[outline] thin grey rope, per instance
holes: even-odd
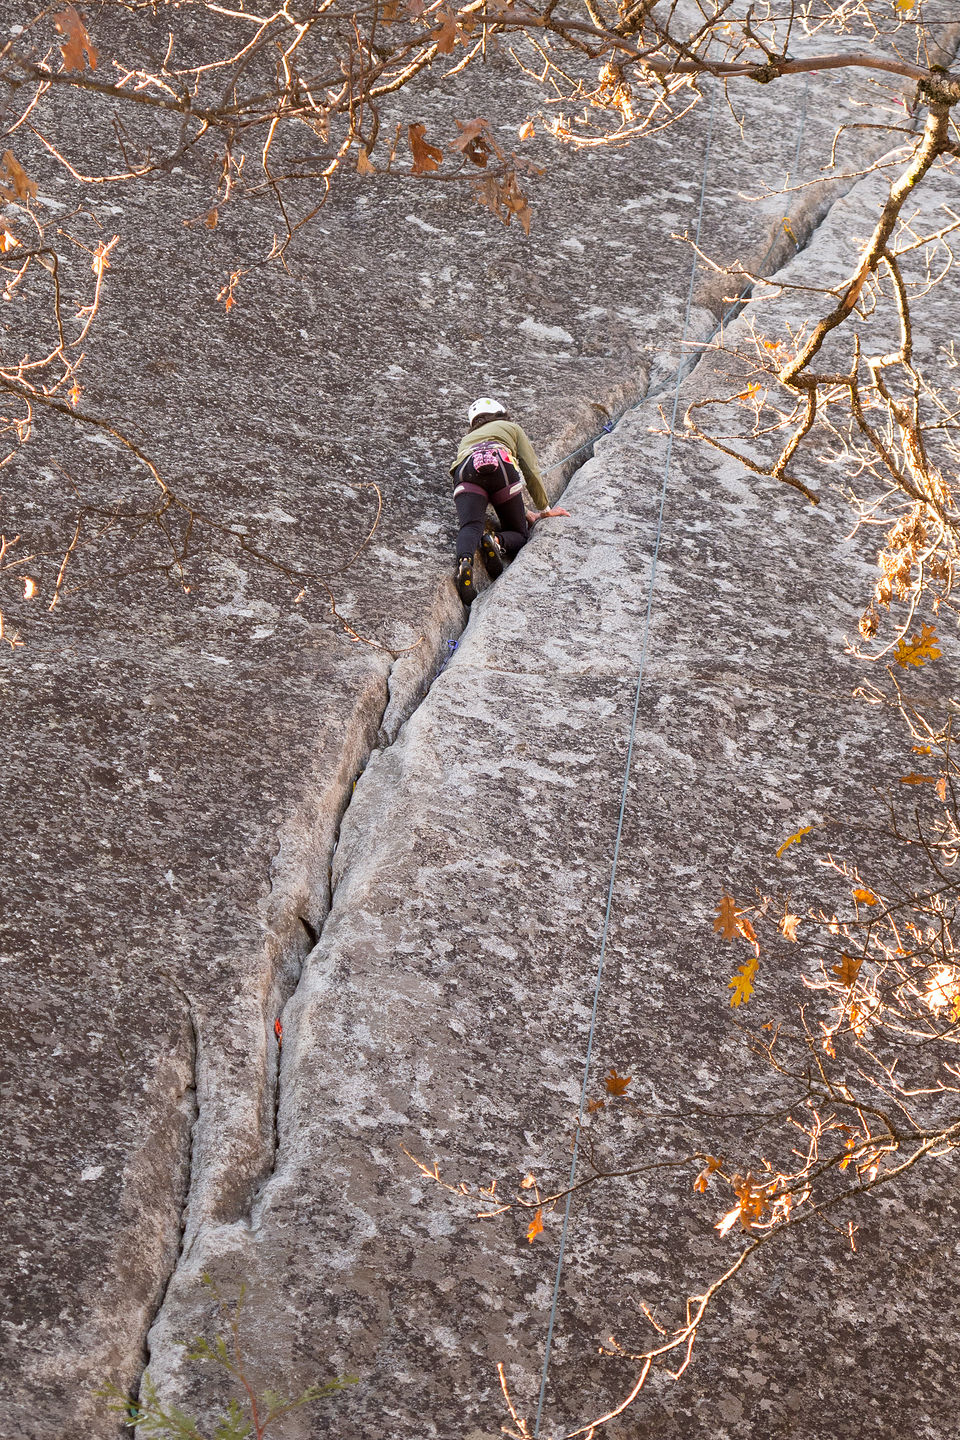
[[[678,367],[671,423],[660,493],[656,532],[651,561],[642,646],[622,788],[619,814],[593,999],[582,1083],[552,1301],[545,1347],[545,1353],[534,1430],[534,1440],[539,1436],[549,1369],[561,1278],[578,1157],[579,1134],[585,1108],[602,977],[622,836],[645,664],[648,651],[654,588],[662,533],[666,491],[672,456],[673,434],[677,414],[684,367],[682,361]],[[706,139],[695,244],[699,247],[716,104],[717,86],[714,82]],[[681,357],[688,329],[693,297],[697,258],[695,249],[680,345]]]
[[[720,315],[711,332],[700,345],[701,352],[707,348],[739,306],[755,282],[750,280],[722,310]],[[808,74],[804,85],[793,164],[787,174],[785,185],[796,178],[805,126],[810,79]],[[598,441],[603,435],[613,431],[616,422],[612,418],[599,432],[543,471],[546,475],[562,466]],[[772,257],[780,239],[779,227],[757,268],[760,277]],[[655,392],[643,397],[644,401],[657,397]],[[798,254],[801,247],[794,237],[793,242]],[[784,233],[792,238],[792,228]],[[690,359],[695,363],[698,356],[694,356]],[[789,217],[784,218],[789,225]]]

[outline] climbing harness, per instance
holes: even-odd
[[[653,596],[662,532],[666,492],[672,456],[673,437],[683,376],[682,361],[677,371],[671,424],[659,497],[658,515],[650,569],[642,646],[622,786],[619,812],[587,1041],[587,1045],[557,1263],[534,1430],[534,1440],[539,1436],[546,1390],[571,1207],[572,1194],[577,1168],[580,1130],[584,1116],[601,986],[624,823],[628,790],[650,632]],[[713,84],[701,183],[694,255],[680,345],[682,354],[690,319],[716,106],[717,86]]]

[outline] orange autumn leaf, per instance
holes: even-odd
[[[753,982],[755,978],[759,961],[758,955],[754,955],[742,965],[728,983],[728,987],[733,992],[730,999],[730,1005],[735,1008],[749,1001],[754,989]]]
[[[527,1230],[526,1235],[528,1243],[532,1243],[539,1234],[543,1232],[544,1228],[542,1217],[542,1208],[538,1208]]]
[[[724,895],[721,899],[713,925],[714,930],[720,932],[723,939],[728,940],[733,940],[739,931],[737,923],[739,912],[735,901],[732,896]]]
[[[24,590],[23,599],[31,599],[36,596],[38,589],[37,581],[32,576],[24,576]]]
[[[853,890],[852,894],[854,899],[869,906],[880,904],[879,898],[875,893],[868,889],[864,888],[858,888]]]
[[[600,1098],[588,1100],[586,1105],[587,1113],[591,1114],[605,1107],[605,1101]]]
[[[62,13],[54,17],[54,24],[57,32],[65,37],[61,46],[65,70],[83,70],[88,63],[91,70],[97,67],[98,53],[92,42],[76,9],[72,4],[68,4]]]
[[[283,1028],[281,1020],[278,1017],[275,1021],[274,1028],[275,1035],[277,1040],[278,1048],[282,1045],[283,1035]]]
[[[845,987],[851,987],[855,984],[862,964],[862,957],[852,957],[844,953],[839,964],[831,967],[831,973],[835,975]]]
[[[361,149],[358,153],[357,160],[357,172],[363,175],[367,175],[375,173],[375,168],[370,159],[366,150]]]
[[[941,802],[946,802],[946,797],[948,778],[944,773],[939,779],[936,786],[936,793]]]
[[[807,826],[800,829],[790,836],[780,845],[776,851],[777,858],[781,858],[787,849],[794,844],[799,842],[804,836],[813,830],[814,826]]]
[[[937,636],[933,627],[924,622],[920,633],[910,636],[907,640],[901,639],[894,650],[894,660],[902,668],[912,665],[919,667],[941,656],[942,651],[937,647]]]
[[[708,1187],[710,1175],[720,1168],[722,1161],[722,1157],[707,1156],[705,1166],[695,1179],[693,1188],[699,1193],[705,1193]]]
[[[623,1095],[632,1081],[632,1077],[620,1076],[612,1066],[604,1078],[605,1089],[612,1095]]]
[[[779,924],[779,929],[786,939],[793,942],[798,942],[798,926],[802,918],[789,913],[785,913]]]
[[[741,915],[737,917],[736,928],[741,937],[754,944],[757,943],[754,929],[751,922],[746,916]]]
[[[0,195],[9,202],[24,201],[37,196],[37,183],[30,178],[14,156],[12,150],[6,150],[0,158]]]
[[[930,784],[936,784],[937,780],[937,776],[922,774],[915,772],[911,772],[910,774],[900,777],[900,783],[911,785]]]
[[[529,1189],[535,1186],[536,1182],[533,1172],[528,1172],[520,1184],[520,1189],[523,1190]]]
[[[534,122],[528,118],[518,130],[518,138],[521,142],[531,138],[535,135],[535,129]]]

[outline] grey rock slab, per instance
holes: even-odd
[[[566,488],[572,519],[543,525],[520,559],[476,603],[456,653],[389,747],[375,755],[359,780],[334,854],[332,909],[285,1013],[277,1163],[245,1224],[200,1227],[150,1336],[151,1368],[166,1394],[209,1405],[210,1392],[171,1342],[212,1320],[198,1273],[249,1286],[248,1345],[257,1374],[296,1386],[337,1367],[360,1375],[360,1384],[334,1406],[289,1419],[289,1437],[490,1437],[506,1418],[495,1369],[503,1361],[521,1413],[535,1413],[559,1247],[560,1215],[533,1247],[523,1237],[528,1217],[476,1218],[528,1171],[561,1186],[581,1088],[638,672],[643,671],[587,1093],[597,1097],[608,1065],[635,1077],[634,1105],[591,1118],[586,1136],[602,1159],[750,1147],[737,1114],[777,1102],[776,1078],[749,1063],[726,987],[737,961],[712,933],[719,895],[764,888],[803,908],[832,893],[816,841],[775,858],[788,834],[831,813],[854,828],[876,818],[876,795],[910,766],[909,747],[889,713],[854,695],[864,671],[845,648],[871,584],[864,540],[848,538],[845,510],[827,489],[820,510],[707,450],[675,449],[658,522],[666,455],[655,402],[631,411]],[[953,1333],[958,1305],[940,1246],[957,1221],[953,1172],[946,1162],[857,1214],[861,1240],[821,1232],[769,1251],[744,1285],[727,1293],[682,1382],[657,1380],[613,1436],[885,1435],[950,1433],[955,1401],[935,1361],[938,1333]],[[663,1171],[640,1184],[597,1187],[576,1200],[566,1244],[543,1434],[562,1435],[624,1397],[636,1373],[629,1359],[595,1355],[612,1331],[630,1351],[650,1340],[640,1302],[668,1318],[737,1252],[713,1230],[721,1200],[691,1196],[689,1171]],[[761,971],[752,1014],[771,1018],[800,997],[819,960],[803,945]],[[838,246],[877,198],[870,181],[790,272],[806,280],[843,261]],[[710,356],[684,385],[683,402],[711,393],[724,374]],[[946,672],[933,667],[912,684],[934,698]]]
[[[6,865],[4,1047],[13,1058],[3,1136],[11,1158],[4,1227],[12,1258],[6,1297],[3,1432],[16,1440],[117,1434],[89,1391],[104,1378],[132,1386],[146,1357],[144,1337],[182,1254],[185,1267],[157,1336],[181,1335],[199,1255],[244,1253],[258,1307],[274,1283],[258,1278],[271,1216],[290,1204],[288,1274],[325,1272],[299,1231],[295,1151],[274,1171],[277,1050],[272,1027],[328,914],[332,850],[354,781],[375,745],[389,743],[438,670],[462,621],[447,570],[455,527],[446,472],[466,402],[481,390],[505,395],[550,464],[582,445],[678,357],[691,253],[679,236],[695,224],[709,117],[704,107],[640,152],[579,160],[538,140],[531,154],[548,159],[529,243],[448,186],[348,181],[295,251],[289,273],[267,268],[244,280],[228,317],[215,300],[233,267],[259,259],[273,232],[269,216],[237,207],[213,232],[194,225],[216,182],[206,162],[188,162],[144,188],[78,186],[24,130],[16,144],[49,215],[86,207],[73,223],[84,243],[119,232],[83,371],[83,408],[129,430],[200,520],[194,556],[181,576],[156,525],[116,527],[73,559],[63,603],[50,615],[14,598],[5,610],[27,647],[2,657],[8,754]],[[539,535],[521,565],[475,608],[470,635],[488,634],[480,668],[459,655],[433,688],[451,707],[447,722],[417,721],[416,808],[437,764],[456,775],[480,724],[507,746],[521,711],[540,715],[511,764],[499,753],[436,822],[395,814],[385,778],[416,752],[413,737],[356,786],[357,817],[378,798],[400,876],[416,833],[437,852],[415,914],[388,914],[371,890],[369,931],[335,910],[313,965],[336,965],[334,939],[351,933],[371,967],[333,1006],[308,975],[283,1059],[281,1126],[301,1125],[293,1077],[324,1048],[312,1028],[354,1023],[380,973],[389,999],[392,945],[420,950],[421,921],[436,951],[477,967],[473,937],[497,895],[510,902],[495,955],[516,964],[509,925],[546,926],[557,899],[519,874],[531,855],[505,847],[474,899],[469,847],[484,839],[504,793],[521,793],[532,817],[528,845],[559,843],[550,795],[570,804],[582,851],[567,878],[569,919],[603,893],[602,860],[617,801],[596,778],[624,753],[617,659],[634,649],[638,574],[623,557],[622,493],[596,491],[582,525]],[[45,416],[5,477],[3,528],[42,545],[47,585],[73,532],[75,483],[89,504],[154,506],[155,482],[104,432]],[[775,116],[758,155],[717,105],[702,244],[752,264],[788,252],[779,199],[746,204],[739,191],[802,162],[813,168],[833,122],[807,109],[801,129],[796,88],[753,112]],[[49,137],[94,162],[110,113],[64,93],[43,116]],[[499,63],[467,81],[462,114],[494,111],[519,124],[532,98]],[[478,681],[500,657],[505,679],[545,659],[571,674],[476,698]],[[371,883],[346,858],[371,849],[354,819],[334,861],[344,898]],[[344,1151],[337,1174],[354,1173],[357,1234],[380,1162]],[[403,1003],[408,1018],[439,1013],[435,977],[412,969]],[[516,1026],[513,991],[487,990],[479,969],[475,1015],[494,1005],[503,1045]],[[718,282],[700,280],[688,340],[708,335],[718,310]],[[575,1040],[545,1013],[559,1051],[553,1071],[567,1106]],[[442,85],[418,97],[432,135],[454,130]],[[433,912],[451,869],[469,943]],[[34,311],[6,306],[4,345],[33,344]],[[372,1337],[394,1323],[380,1279],[365,1278]],[[488,1061],[457,1088],[463,1114],[491,1087]],[[85,300],[88,262],[80,251],[63,265],[73,294]],[[827,199],[791,204],[796,234],[810,230]],[[322,1235],[339,1212],[324,1190],[307,1198]],[[406,1115],[405,1078],[369,1113]],[[593,605],[589,641],[559,618]],[[590,735],[606,757],[585,767],[578,757]],[[282,1349],[300,1330],[291,1311],[276,1333]],[[392,1032],[386,1009],[372,1026],[381,1050]],[[336,622],[325,577],[341,614],[370,646]],[[567,940],[543,930],[557,964]],[[475,1382],[491,1392],[485,1347]],[[241,529],[266,563],[221,528]],[[380,1342],[360,1336],[358,1363]],[[649,537],[650,507],[632,520]]]

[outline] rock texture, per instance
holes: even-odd
[[[196,1275],[207,1269],[223,1284],[246,1276],[259,1366],[302,1382],[334,1365],[362,1377],[347,1402],[289,1424],[290,1436],[495,1436],[506,1417],[494,1368],[504,1361],[521,1413],[535,1413],[559,1239],[559,1215],[533,1248],[524,1243],[525,1217],[478,1221],[476,1199],[455,1194],[460,1181],[512,1189],[527,1170],[562,1185],[581,1083],[637,671],[646,656],[589,1092],[610,1065],[635,1078],[637,1111],[591,1121],[588,1135],[606,1160],[677,1154],[725,1134],[724,1111],[763,1097],[768,1080],[749,1060],[728,1000],[729,951],[712,936],[711,918],[723,889],[790,889],[799,906],[824,893],[819,864],[801,851],[776,861],[778,843],[825,811],[867,821],[877,802],[868,785],[893,785],[908,760],[887,715],[853,696],[862,671],[846,650],[871,574],[841,505],[813,509],[784,487],[748,481],[730,460],[687,446],[672,454],[652,598],[648,589],[667,452],[655,402],[631,410],[564,492],[573,519],[545,526],[519,560],[475,606],[456,655],[390,747],[375,755],[359,781],[335,850],[333,907],[285,1014],[277,1168],[245,1220],[201,1227],[151,1335],[152,1367],[168,1387],[192,1389],[170,1340],[207,1318]],[[953,1397],[933,1365],[938,1333],[958,1318],[942,1237],[955,1218],[952,1200],[912,1187],[862,1216],[856,1255],[842,1233],[776,1251],[726,1305],[682,1385],[654,1387],[611,1433],[624,1436],[891,1435],[908,1423],[930,1437],[950,1433]],[[573,1205],[542,1433],[558,1436],[604,1411],[632,1385],[631,1363],[592,1353],[613,1329],[629,1350],[645,1339],[641,1301],[663,1316],[731,1259],[731,1245],[713,1232],[718,1201],[694,1202],[684,1178],[660,1174],[587,1192]],[[839,204],[789,274],[799,284],[844,272],[849,234],[863,233],[879,192],[871,180]],[[818,960],[809,952],[763,980],[758,1004],[772,1017]],[[683,388],[683,404],[715,391],[716,366],[704,361]],[[448,1189],[426,1178],[410,1157],[437,1171]]]
[[[290,580],[208,526],[185,591],[163,568],[163,542],[150,527],[77,557],[77,590],[45,621],[23,608],[24,649],[3,656],[8,756],[4,1035],[14,1065],[3,1141],[10,1152],[5,1386],[0,1433],[17,1440],[115,1436],[118,1427],[89,1396],[99,1380],[134,1386],[146,1358],[170,1395],[192,1386],[173,1344],[202,1318],[201,1269],[249,1286],[253,1347],[268,1382],[355,1368],[363,1384],[335,1409],[291,1419],[289,1434],[492,1436],[502,1420],[493,1362],[505,1358],[525,1408],[534,1392],[556,1251],[485,1223],[418,1173],[399,1145],[459,1179],[488,1179],[562,1156],[575,1107],[638,655],[664,451],[655,401],[630,413],[566,492],[575,519],[546,528],[473,613],[453,661],[437,673],[464,621],[447,572],[454,527],[446,470],[467,400],[481,390],[506,395],[550,464],[592,437],[607,417],[663,384],[677,362],[691,251],[670,233],[693,229],[711,124],[703,247],[749,265],[788,254],[780,199],[749,206],[740,197],[820,151],[832,127],[797,88],[770,103],[757,151],[718,104],[638,151],[590,160],[551,153],[528,242],[450,187],[346,185],[299,248],[289,274],[267,268],[245,283],[228,318],[213,299],[237,258],[260,253],[262,221],[240,213],[211,232],[183,226],[203,206],[209,176],[186,168],[142,191],[85,192],[24,138],[22,154],[49,209],[91,205],[96,224],[122,235],[84,372],[84,404],[136,434],[177,492],[298,572]],[[859,803],[865,776],[892,762],[879,718],[854,705],[839,633],[863,574],[836,521],[684,450],[673,466],[597,1057],[648,1073],[652,1101],[681,1092],[694,1056],[713,1087],[736,1065],[718,956],[699,937],[720,883],[761,863],[801,807]],[[549,1394],[551,1427],[583,1417],[624,1378],[622,1361],[585,1370],[582,1346],[608,1327],[611,1273],[672,1288],[680,1262],[670,1204],[661,1198],[621,1216],[578,1214]],[[812,1376],[822,1365],[836,1387],[845,1331],[823,1329],[794,1389],[768,1343],[761,1311],[735,1316],[763,1384],[704,1365],[695,1392],[668,1394],[623,1433],[657,1433],[675,1410],[697,1434],[814,1433]],[[100,504],[153,488],[103,432],[46,420],[6,474],[4,528],[58,536],[70,516],[67,475]],[[892,1377],[881,1345],[856,1353],[872,1401],[918,1404],[926,1307],[885,1315],[902,1272],[878,1258],[871,1335],[913,1334],[917,1348]],[[465,93],[462,111],[522,119],[525,95],[496,64]],[[689,336],[711,332],[724,285],[700,275]],[[920,1217],[899,1223],[910,1268],[927,1276],[932,1241]],[[805,238],[837,189],[797,195],[791,227]],[[713,1263],[712,1217],[679,1222],[695,1256]],[[53,136],[90,136],[90,115],[64,99]],[[329,614],[329,594],[305,573],[327,576],[355,638]],[[446,95],[425,94],[424,115],[452,128]],[[815,1283],[843,1285],[839,1249]],[[848,1391],[845,1434],[868,1433]],[[802,1285],[796,1265],[769,1288]]]

